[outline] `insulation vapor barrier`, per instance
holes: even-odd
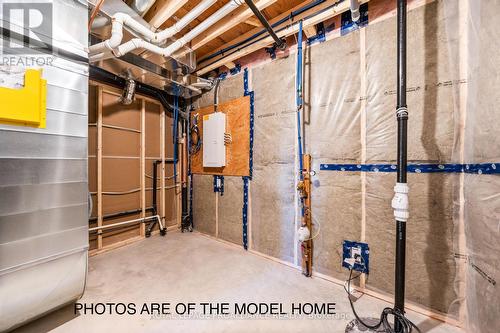
[[[374,1],[369,3],[369,25],[342,36],[331,36],[324,42],[305,47],[303,133],[305,152],[312,155],[313,182],[312,197],[313,235],[320,231],[314,242],[313,270],[344,281],[349,273],[341,267],[343,240],[368,242],[370,249],[370,270],[365,288],[390,295],[394,293],[395,222],[391,205],[396,179],[396,173],[320,170],[320,164],[396,164],[396,17],[375,17],[381,10]],[[498,163],[500,159],[499,117],[495,114],[500,100],[499,55],[491,50],[500,50],[500,35],[496,32],[495,16],[500,10],[500,1],[440,1],[410,2],[408,16],[408,64],[407,101],[409,114],[408,164]],[[500,326],[500,292],[498,288],[500,260],[498,221],[500,217],[500,176],[468,173],[417,173],[409,174],[410,218],[407,224],[406,300],[460,322],[471,332],[496,332]],[[296,51],[293,47],[283,58],[249,68],[251,88],[255,93],[254,171],[250,186],[250,211],[251,249],[296,265],[301,262],[295,231],[300,223],[299,202],[295,188],[298,174],[295,92]],[[195,175],[195,208],[212,195],[212,177]],[[237,209],[225,216],[231,198],[226,197],[223,206],[219,200],[219,224],[242,223]],[[222,82],[220,95],[240,92],[241,84],[236,75]],[[211,202],[203,212],[195,213],[195,227],[204,228],[215,212]],[[224,237],[240,245],[241,235]],[[207,193],[196,195],[200,185]],[[231,195],[238,206],[241,198]],[[200,99],[213,98],[211,93]],[[233,233],[242,232],[235,227]]]

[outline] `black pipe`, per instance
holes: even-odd
[[[136,81],[136,86],[135,91],[140,94],[148,96],[158,100],[162,105],[165,111],[173,115],[173,96],[169,95],[164,91],[143,83]],[[126,84],[126,80],[119,76],[93,65],[89,65],[89,78],[94,80],[114,86],[123,89]],[[187,119],[187,113],[183,111],[179,110],[179,114],[183,119]]]
[[[154,160],[153,163],[153,176],[152,174],[153,182],[153,187],[152,192],[153,190],[152,199],[152,205],[153,211],[155,215],[159,215],[157,205],[157,182],[158,178],[157,173],[157,166],[163,161],[159,160]],[[154,220],[147,226],[145,234],[146,237],[150,237],[152,230],[157,222],[158,221]],[[166,234],[166,228],[162,229],[164,230],[160,230],[160,233],[162,236]],[[172,163],[175,161],[166,158],[165,163]]]
[[[129,210],[116,213],[106,214],[108,215],[103,215],[103,220],[113,218],[121,217],[139,213],[143,212],[142,211],[142,209],[135,209],[133,210]],[[97,221],[99,219],[96,217],[90,217],[89,220],[89,222]],[[154,210],[153,207],[148,207],[144,210],[148,211],[152,211]]]
[[[279,49],[284,50],[287,46],[285,41],[284,40],[279,38],[267,20],[263,15],[261,11],[256,7],[252,0],[245,0],[245,1],[248,6],[266,29],[270,35],[274,40],[276,45]]]
[[[397,15],[397,114],[397,182],[407,184],[407,127],[408,115],[406,101],[406,20],[407,0],[398,0]],[[395,308],[404,314],[405,284],[406,228],[406,221],[396,219],[396,249],[395,284]],[[403,328],[398,320],[395,320],[394,326],[395,332],[401,332]]]

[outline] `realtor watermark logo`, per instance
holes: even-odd
[[[0,27],[2,31],[2,40],[0,53],[2,56],[1,63],[4,65],[19,65],[32,66],[36,65],[41,66],[46,65],[48,58],[52,59],[53,7],[52,2],[16,1],[0,0]]]

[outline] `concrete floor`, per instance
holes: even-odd
[[[195,233],[170,232],[165,238],[157,236],[90,258],[88,280],[85,293],[80,303],[103,303],[110,302],[135,303],[138,313],[143,303],[160,302],[170,302],[173,306],[180,302],[227,302],[232,303],[255,302],[283,302],[285,312],[290,312],[291,303],[336,302],[336,315],[312,319],[305,316],[293,318],[195,318],[187,319],[172,315],[153,318],[148,314],[122,315],[107,315],[73,314],[73,305],[65,307],[16,330],[17,332],[209,332],[344,332],[346,324],[353,318],[347,298],[342,286],[317,278],[307,278],[292,268]],[[420,326],[421,332],[463,332],[456,328],[409,311],[408,317]],[[356,302],[357,309],[362,315],[379,317],[381,310],[389,304],[366,295]]]

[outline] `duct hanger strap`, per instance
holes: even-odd
[[[408,119],[408,111],[407,107],[403,106],[401,107],[399,107],[396,112],[396,115],[398,119]]]
[[[407,167],[407,172],[414,173],[458,173],[481,174],[500,174],[500,163],[481,163],[479,164],[409,164]],[[397,168],[396,164],[320,164],[320,170],[325,171],[337,171],[360,172],[396,172]]]

